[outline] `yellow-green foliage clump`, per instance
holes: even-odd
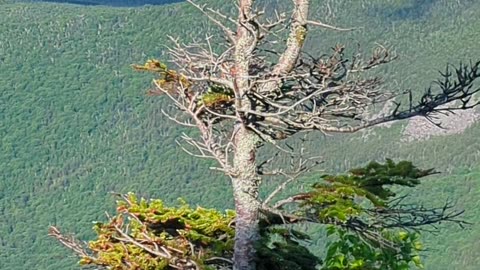
[[[192,88],[192,82],[189,81],[186,76],[174,70],[168,68],[166,64],[154,59],[148,61],[142,65],[134,65],[132,66],[135,70],[153,72],[159,76],[154,81],[155,87],[148,92],[149,95],[160,95],[167,94],[175,96],[183,93],[188,99],[193,98]],[[198,95],[197,100],[197,105],[203,105],[211,109],[221,109],[232,103],[234,99],[234,94],[232,90],[216,85],[211,85],[205,93]]]
[[[217,109],[227,105],[233,102],[234,98],[234,93],[230,90],[220,86],[212,85],[205,94],[201,95],[199,105],[204,105],[207,107],[211,108],[215,108]]]
[[[303,46],[307,34],[307,30],[306,27],[302,26],[300,26],[296,29],[295,33],[295,37],[297,42],[300,46]]]
[[[97,239],[89,243],[89,251],[83,254],[89,254],[81,259],[80,264],[87,266],[103,266],[113,270],[178,269],[218,269],[221,265],[222,269],[231,269],[234,240],[234,222],[235,214],[232,210],[224,213],[211,209],[192,208],[183,201],[176,207],[168,207],[160,200],[147,201],[143,199],[138,200],[134,194],[122,195],[123,200],[118,202],[117,215],[110,218],[107,223],[96,223],[94,227],[97,234]],[[309,237],[291,229],[274,227],[272,228],[262,227],[261,234],[261,240],[257,243],[258,253],[258,270],[274,269],[279,270],[314,270],[321,261],[297,241]]]
[[[98,236],[97,240],[89,242],[89,247],[92,252],[93,256],[83,258],[80,263],[84,265],[100,265],[107,266],[111,269],[176,269],[188,269],[197,267],[208,269],[207,262],[210,257],[232,257],[234,230],[231,225],[235,216],[232,211],[220,212],[212,209],[192,208],[183,201],[179,207],[168,207],[160,200],[147,201],[144,199],[138,200],[135,195],[130,194],[123,197],[124,200],[118,202],[117,215],[109,219],[109,223],[97,223],[94,228]]]
[[[179,74],[176,70],[168,69],[167,65],[155,59],[152,59],[147,61],[144,65],[132,65],[133,68],[138,71],[147,71],[155,73],[160,77],[154,81],[157,89],[151,90],[149,92],[150,95],[160,95],[166,93],[177,95],[179,91],[186,91],[191,86],[191,82],[182,74]]]

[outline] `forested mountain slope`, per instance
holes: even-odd
[[[104,218],[102,212],[114,206],[110,191],[121,192],[133,191],[149,197],[158,197],[171,201],[182,195],[191,203],[214,207],[224,207],[232,204],[225,195],[228,188],[223,178],[207,169],[208,162],[195,160],[180,151],[175,142],[182,130],[168,122],[159,111],[167,106],[160,98],[145,97],[144,92],[151,79],[148,75],[133,72],[129,64],[143,62],[150,57],[161,57],[162,44],[167,42],[166,34],[191,37],[215,29],[197,11],[184,3],[174,5],[116,9],[99,6],[78,6],[49,3],[25,3],[8,0],[0,0],[0,182],[0,269],[76,269],[74,258],[67,259],[65,250],[46,236],[48,226],[54,224],[85,239],[90,235],[91,221]],[[480,24],[480,2],[474,1],[343,0],[339,1],[315,1],[313,6],[318,17],[341,26],[364,26],[359,30],[349,33],[338,33],[322,30],[313,31],[315,36],[306,46],[317,52],[325,51],[338,41],[354,47],[358,42],[369,51],[377,42],[394,45],[401,58],[384,70],[387,79],[393,79],[388,87],[409,88],[421,92],[448,62],[456,63],[480,56],[478,28]],[[401,142],[404,122],[387,129],[380,129],[354,136],[316,136],[309,147],[325,157],[325,169],[335,171],[383,157],[409,159],[422,166],[436,166],[440,171],[450,172],[428,182],[418,196],[429,205],[440,204],[447,198],[458,200],[459,206],[466,209],[468,220],[480,222],[480,139],[480,125],[475,125],[459,135],[436,137],[424,142]],[[449,226],[438,236],[428,236],[426,269],[478,269],[480,262],[474,251],[479,249],[480,227],[476,223],[468,232]],[[223,0],[207,1],[218,8],[224,5]],[[269,7],[276,6],[276,1],[269,1]],[[329,9],[319,3],[330,2]]]

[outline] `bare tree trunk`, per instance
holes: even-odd
[[[256,269],[255,259],[256,257],[254,245],[259,238],[258,217],[259,209],[258,192],[260,181],[256,173],[255,153],[258,139],[257,135],[242,126],[235,135],[236,150],[234,158],[234,164],[236,172],[236,176],[233,180],[233,186],[236,214],[234,256],[234,270],[252,270]]]

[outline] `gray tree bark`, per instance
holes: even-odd
[[[235,151],[233,163],[235,174],[233,178],[233,185],[236,214],[234,256],[234,270],[256,270],[256,252],[254,246],[259,237],[259,227],[258,229],[260,203],[258,197],[260,179],[256,172],[257,168],[255,159],[257,143],[260,137],[245,126],[245,122],[248,122],[249,115],[240,115],[244,122],[239,124],[234,136]],[[257,27],[252,19],[254,15],[252,11],[254,0],[239,0],[239,23],[236,33],[234,78],[235,106],[240,112],[247,112],[254,109],[246,96],[251,86],[249,68],[251,59],[259,38],[255,34]],[[291,71],[299,55],[306,33],[306,24],[309,0],[294,0],[295,7],[293,24],[288,40],[286,49],[274,70],[273,74],[282,74]],[[264,89],[270,91],[279,86],[274,83],[264,85]]]
[[[257,267],[255,263],[256,255],[254,244],[259,239],[258,217],[260,204],[258,200],[258,192],[260,181],[256,172],[256,161],[255,159],[258,136],[244,125],[249,115],[241,115],[242,123],[238,123],[234,132],[234,137],[235,153],[233,159],[233,163],[235,175],[232,180],[236,213],[234,256],[234,270],[253,270]],[[235,105],[238,110],[245,111],[252,109],[251,104],[245,96],[250,87],[249,72],[249,65],[257,40],[248,27],[252,22],[250,19],[252,15],[252,7],[254,0],[239,0],[239,25],[236,34],[234,78],[235,97],[236,97]]]
[[[258,192],[260,181],[256,173],[256,163],[255,161],[256,147],[258,140],[258,136],[244,127],[240,127],[235,137],[236,150],[234,158],[234,165],[236,173],[235,178],[233,178],[233,188],[236,212],[234,258],[234,269],[239,270],[253,270],[256,268],[255,259],[256,257],[254,245],[259,238],[258,217],[260,204],[258,200]]]

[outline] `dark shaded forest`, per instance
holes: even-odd
[[[162,5],[176,3],[184,1],[185,0],[34,0],[40,2],[64,3],[79,5],[88,5],[86,6],[102,5],[116,7],[135,7],[147,5]]]

